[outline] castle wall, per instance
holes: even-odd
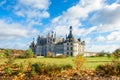
[[[41,56],[42,52],[41,53],[42,49],[42,46],[36,46],[36,55],[37,55]]]
[[[62,44],[60,45],[56,45],[55,48],[55,53],[58,54],[64,54],[64,45]]]

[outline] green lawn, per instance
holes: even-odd
[[[111,61],[111,58],[107,57],[86,57],[84,58],[88,61]]]
[[[90,69],[95,69],[98,65],[108,63],[113,59],[106,57],[86,57],[85,60],[86,58],[86,63],[84,65],[85,68]]]
[[[19,58],[15,59],[15,63],[24,63],[26,66],[29,62],[33,63],[38,62],[50,63],[59,64],[70,64],[74,66],[75,66],[73,62],[74,57],[64,58],[44,58],[38,57],[40,58],[35,58],[21,59],[17,59]],[[104,64],[112,60],[110,59],[112,58],[104,57],[85,57],[86,61],[83,67],[87,69],[93,69],[99,65],[100,64]],[[3,64],[6,60],[7,62],[7,59],[1,58],[0,60],[0,64]]]

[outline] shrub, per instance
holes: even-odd
[[[12,69],[9,67],[5,67],[4,70],[5,74],[9,75],[12,74]]]
[[[49,51],[48,51],[46,56],[44,57],[53,57],[53,53]]]
[[[12,74],[13,74],[13,72],[12,68],[16,68],[17,66],[14,64],[13,64],[15,60],[16,59],[10,56],[6,59],[8,59],[5,63],[6,68],[5,66],[4,70],[5,74],[9,75]]]
[[[99,65],[96,69],[97,74],[98,72],[98,75],[103,76],[115,76],[120,75],[120,63],[118,62],[114,63],[109,63],[101,65]]]
[[[17,63],[15,63],[11,65],[13,66],[11,67],[15,68],[19,68],[21,66]]]
[[[0,58],[5,58],[6,56],[4,53],[0,53]]]
[[[45,65],[45,64],[38,62],[40,63],[35,63],[31,65],[31,71],[33,71],[37,74],[39,74],[43,73],[43,69]]]
[[[72,69],[74,67],[70,64],[67,64],[66,67],[66,69]]]
[[[25,69],[23,64],[21,63],[20,62],[19,69],[19,73],[23,73]]]
[[[62,70],[71,69],[73,68],[72,65],[69,64],[65,65],[60,65],[52,64],[48,64],[37,62],[39,63],[35,63],[31,65],[31,73],[32,75],[39,74],[45,74],[50,75],[54,73],[61,72]]]
[[[81,55],[80,54],[76,56],[75,59],[73,59],[74,64],[76,65],[76,69],[80,69],[83,65],[85,63],[85,59],[81,56],[83,55]]]
[[[11,67],[15,61],[15,58],[11,57],[8,57],[6,63],[5,61],[6,66],[7,66]]]
[[[60,69],[61,67],[61,71],[62,70],[72,69],[74,67],[70,64],[65,64],[67,65],[61,65]]]
[[[30,72],[30,76],[31,74],[33,76],[38,74],[35,69],[35,67],[30,67],[32,68]]]

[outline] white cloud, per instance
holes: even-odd
[[[99,26],[98,27],[98,31],[101,32],[108,32],[112,31],[117,30],[119,29],[120,31],[120,21],[119,23],[120,19],[120,14],[119,16],[120,12],[120,4],[114,3],[113,4],[104,6],[101,10],[97,11],[93,17],[92,18],[92,23],[95,23],[95,25],[101,25]]]
[[[41,24],[41,20],[44,18],[48,18],[50,15],[47,10],[48,10],[50,3],[50,1],[48,0],[19,0],[14,8],[14,12],[16,15],[25,19],[27,24],[31,25],[31,26],[35,24],[36,26],[36,24],[37,23],[37,26],[39,22],[40,25]],[[34,20],[34,22],[36,22],[36,23],[34,23],[30,22]]]
[[[96,41],[100,42],[105,41],[105,37],[104,37],[100,35],[100,37],[99,35],[96,39]]]
[[[27,29],[22,25],[18,23],[7,23],[3,20],[0,20],[0,25],[1,23],[0,28],[0,39],[13,39],[17,38],[15,39],[22,38],[26,38],[33,34],[34,36],[36,32],[37,34],[37,30],[36,29],[32,29],[31,27],[31,29]]]
[[[3,41],[5,42],[0,42],[1,46],[0,44],[0,48],[4,48],[17,49],[24,49],[24,50],[28,49],[29,45],[31,44],[27,42],[29,41],[20,42],[20,41],[14,39],[14,41],[9,41],[9,42],[6,40]]]
[[[112,32],[107,36],[107,40],[109,41],[112,41],[117,42],[115,41],[120,41],[120,30]]]
[[[19,0],[20,3],[24,5],[28,6],[39,9],[47,10],[50,3],[49,4],[49,0]]]
[[[87,44],[91,43],[91,37],[90,39],[89,37],[85,39],[85,43]]]
[[[56,34],[59,34],[61,36],[65,36],[67,34],[68,36],[68,32],[69,32],[67,28],[65,27],[67,26],[59,26],[55,28]],[[62,27],[62,28],[61,29],[61,27]],[[59,31],[59,32],[58,33],[58,31]]]
[[[0,22],[1,26],[0,24],[0,47],[3,48],[8,48],[23,49],[27,49],[29,45],[28,43],[30,39],[31,40],[33,39],[30,37],[37,36],[35,35],[39,32],[37,30],[32,28],[26,27],[18,23],[8,22],[6,20],[2,20],[1,18]]]
[[[95,26],[91,27],[87,29],[86,28],[83,34],[84,35],[86,36],[87,35],[95,31],[96,31],[97,27],[98,26]]]

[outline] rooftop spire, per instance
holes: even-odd
[[[72,26],[70,26],[70,30],[72,30]]]
[[[70,26],[70,33],[72,33],[72,26]]]
[[[68,38],[73,38],[72,30],[72,26],[70,26],[70,32],[68,36]]]

